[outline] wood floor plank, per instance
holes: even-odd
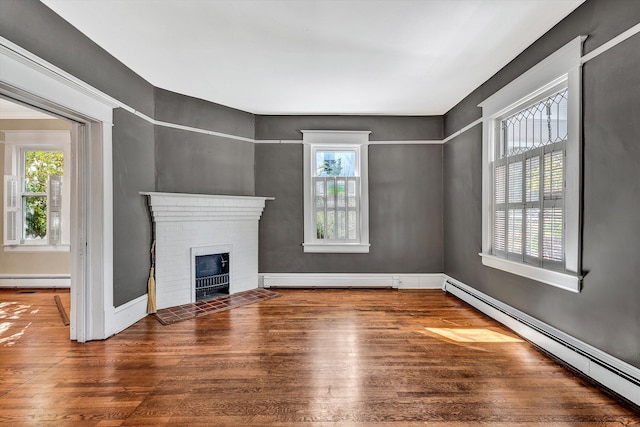
[[[165,326],[149,316],[107,341],[80,344],[68,341],[69,331],[61,322],[52,294],[59,294],[62,303],[69,307],[69,292],[40,290],[34,294],[20,294],[13,290],[0,290],[0,389],[0,423],[19,425],[41,424],[95,426],[133,425],[300,426],[413,426],[429,424],[435,426],[607,426],[640,426],[640,415],[555,363],[508,330],[451,296],[439,291],[357,290],[278,290],[282,297]]]

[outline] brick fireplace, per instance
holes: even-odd
[[[195,302],[195,256],[215,254],[222,250],[229,255],[229,294],[258,288],[258,223],[266,202],[272,198],[260,197],[146,192],[140,194],[147,196],[153,219],[156,244],[156,266],[155,270],[156,288],[156,304],[159,309]]]

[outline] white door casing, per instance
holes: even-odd
[[[0,37],[0,91],[18,99],[67,117],[83,125],[74,126],[72,155],[76,173],[72,177],[72,198],[71,202],[72,218],[71,251],[72,264],[71,275],[71,313],[70,338],[82,342],[89,340],[104,339],[118,331],[114,321],[115,311],[113,304],[113,249],[112,143],[113,108],[119,106],[114,100],[56,67],[5,39]]]

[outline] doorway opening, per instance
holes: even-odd
[[[55,288],[65,288],[71,290],[73,284],[78,284],[78,278],[73,276],[72,265],[78,265],[78,250],[72,244],[72,234],[77,235],[82,222],[78,216],[82,195],[77,192],[82,189],[81,174],[82,168],[80,152],[85,123],[48,109],[38,108],[13,97],[3,89],[0,99],[0,166],[3,175],[1,224],[3,245],[0,255],[0,286],[22,289]],[[69,313],[75,313],[76,298],[71,297],[67,309]],[[77,339],[75,324],[70,326],[70,338]]]

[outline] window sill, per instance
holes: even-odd
[[[581,276],[546,269],[508,260],[484,253],[480,253],[483,265],[501,270],[531,279],[556,287],[576,293],[580,293],[581,281]]]
[[[315,243],[303,243],[304,252],[307,253],[369,253],[370,244],[350,243],[323,244]]]
[[[24,244],[20,245],[4,245],[4,251],[7,252],[70,252],[70,245],[66,244],[53,246],[53,245]]]

